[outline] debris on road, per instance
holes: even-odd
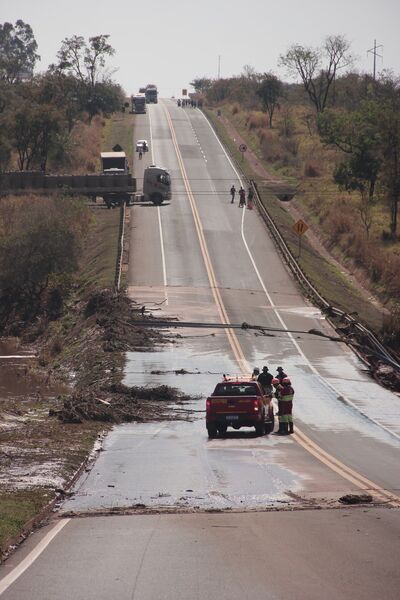
[[[339,502],[350,505],[361,504],[371,503],[373,500],[372,496],[369,494],[347,494],[339,498]]]
[[[188,419],[191,413],[190,408],[186,411],[172,414],[173,408],[192,400],[192,398],[171,387],[164,385],[153,387],[131,387],[116,383],[97,389],[86,390],[82,389],[77,390],[70,396],[64,399],[62,408],[56,411],[52,410],[52,416],[56,416],[64,423],[81,423],[85,421],[97,421],[111,423],[116,423],[137,421],[142,422],[171,419]]]

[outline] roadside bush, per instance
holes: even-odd
[[[304,173],[305,177],[309,177],[311,178],[320,176],[320,172],[318,168],[315,164],[311,162],[307,162],[304,167]]]
[[[295,157],[298,155],[299,149],[299,144],[298,140],[291,138],[293,139],[285,139],[282,141],[282,145],[285,150],[293,156]]]
[[[268,127],[268,117],[264,113],[257,111],[253,111],[246,117],[246,124],[249,130],[262,129]]]
[[[234,103],[232,107],[231,112],[232,115],[237,115],[235,114],[239,113],[240,109],[239,105],[236,103]]]
[[[384,270],[382,278],[382,282],[385,287],[385,289],[389,294],[395,298],[400,298],[400,256],[392,254],[387,254],[386,259],[384,263]]]
[[[400,347],[400,304],[396,304],[392,309],[390,315],[385,315],[383,318],[383,323],[381,332],[383,336],[383,341],[389,346],[395,350],[399,351]]]
[[[281,160],[283,153],[283,149],[281,144],[279,140],[275,137],[271,131],[263,128],[264,129],[259,130],[258,135],[260,138],[260,143],[263,159],[269,162],[275,163]]]
[[[10,317],[24,321],[31,321],[39,314],[45,314],[47,318],[56,318],[61,313],[64,296],[67,291],[62,282],[62,275],[73,273],[78,267],[78,258],[83,236],[88,227],[88,210],[79,201],[63,198],[40,198],[29,196],[11,200],[13,219],[5,224],[2,220],[4,213],[0,211],[0,328],[5,325]]]
[[[344,234],[349,233],[353,231],[354,224],[354,220],[353,216],[342,211],[334,209],[331,209],[324,220],[326,230],[327,230],[331,243],[338,243],[343,235]]]

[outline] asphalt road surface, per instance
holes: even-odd
[[[135,139],[148,139],[150,150],[134,167],[139,180],[144,166],[153,162],[170,170],[173,184],[172,200],[160,207],[144,204],[132,207],[129,277],[129,294],[156,315],[206,323],[250,323],[272,328],[268,337],[247,330],[195,329],[170,330],[171,342],[158,351],[128,354],[125,381],[129,384],[167,383],[202,397],[189,406],[195,411],[191,420],[115,427],[111,432],[93,469],[78,482],[74,496],[63,505],[59,520],[30,538],[0,571],[0,595],[7,599],[116,599],[259,598],[340,599],[399,598],[400,577],[397,558],[400,539],[400,471],[399,467],[400,399],[372,382],[360,362],[345,345],[301,332],[314,328],[328,334],[333,333],[320,312],[304,300],[281,260],[257,212],[230,204],[229,188],[241,181],[201,111],[178,108],[173,101],[163,101],[136,119]],[[204,419],[204,400],[224,373],[242,374],[267,364],[272,372],[281,364],[291,377],[295,388],[295,435],[283,438],[273,435],[256,438],[252,431],[231,432],[225,439],[207,440]],[[372,493],[374,506],[341,508],[337,498],[346,493]],[[174,371],[184,368],[190,374],[177,376]],[[73,513],[80,518],[64,518]]]

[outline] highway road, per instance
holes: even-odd
[[[230,204],[229,188],[241,180],[201,111],[178,108],[173,101],[163,101],[136,118],[135,139],[148,139],[151,151],[134,165],[137,177],[150,161],[170,169],[173,185],[172,201],[160,207],[145,204],[132,207],[128,293],[156,315],[206,323],[251,323],[274,329],[265,337],[251,331],[208,328],[170,330],[171,342],[152,352],[128,353],[125,380],[129,384],[167,383],[202,397],[192,402],[193,419],[168,423],[129,424],[113,428],[93,469],[78,482],[74,496],[65,503],[56,520],[33,537],[0,569],[0,597],[7,599],[119,599],[256,598],[341,599],[398,598],[400,579],[397,556],[400,542],[400,437],[400,399],[371,381],[360,362],[344,344],[300,332],[314,328],[328,334],[334,333],[320,312],[305,301],[280,258],[257,212]],[[208,440],[204,422],[204,399],[224,373],[242,374],[267,364],[272,372],[281,364],[290,375],[295,387],[295,435],[288,437],[271,436],[257,437],[251,432],[232,432],[224,439]],[[340,496],[349,493],[372,493],[375,505],[346,508],[337,503]],[[175,370],[185,368],[190,374],[176,375]]]

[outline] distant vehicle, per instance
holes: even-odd
[[[140,93],[131,96],[131,105],[132,113],[137,114],[142,114],[146,113],[146,97],[144,93]]]
[[[164,168],[151,165],[145,168],[143,182],[143,194],[136,194],[136,199],[140,201],[150,201],[157,205],[161,205],[165,200],[169,200],[171,197],[171,180],[169,172]]]
[[[272,432],[274,427],[274,416],[272,400],[272,395],[266,395],[260,383],[249,378],[241,377],[237,378],[225,378],[222,382],[217,384],[213,393],[206,401],[206,427],[210,438],[225,434],[228,426],[238,429],[242,427],[254,427],[258,436]]]
[[[147,140],[143,140],[145,139],[141,140],[137,140],[136,145],[136,152],[148,152],[149,150],[149,146]]]
[[[158,87],[153,84],[148,84],[146,87],[145,92],[146,102],[149,103],[158,103],[158,92],[157,88]]]

